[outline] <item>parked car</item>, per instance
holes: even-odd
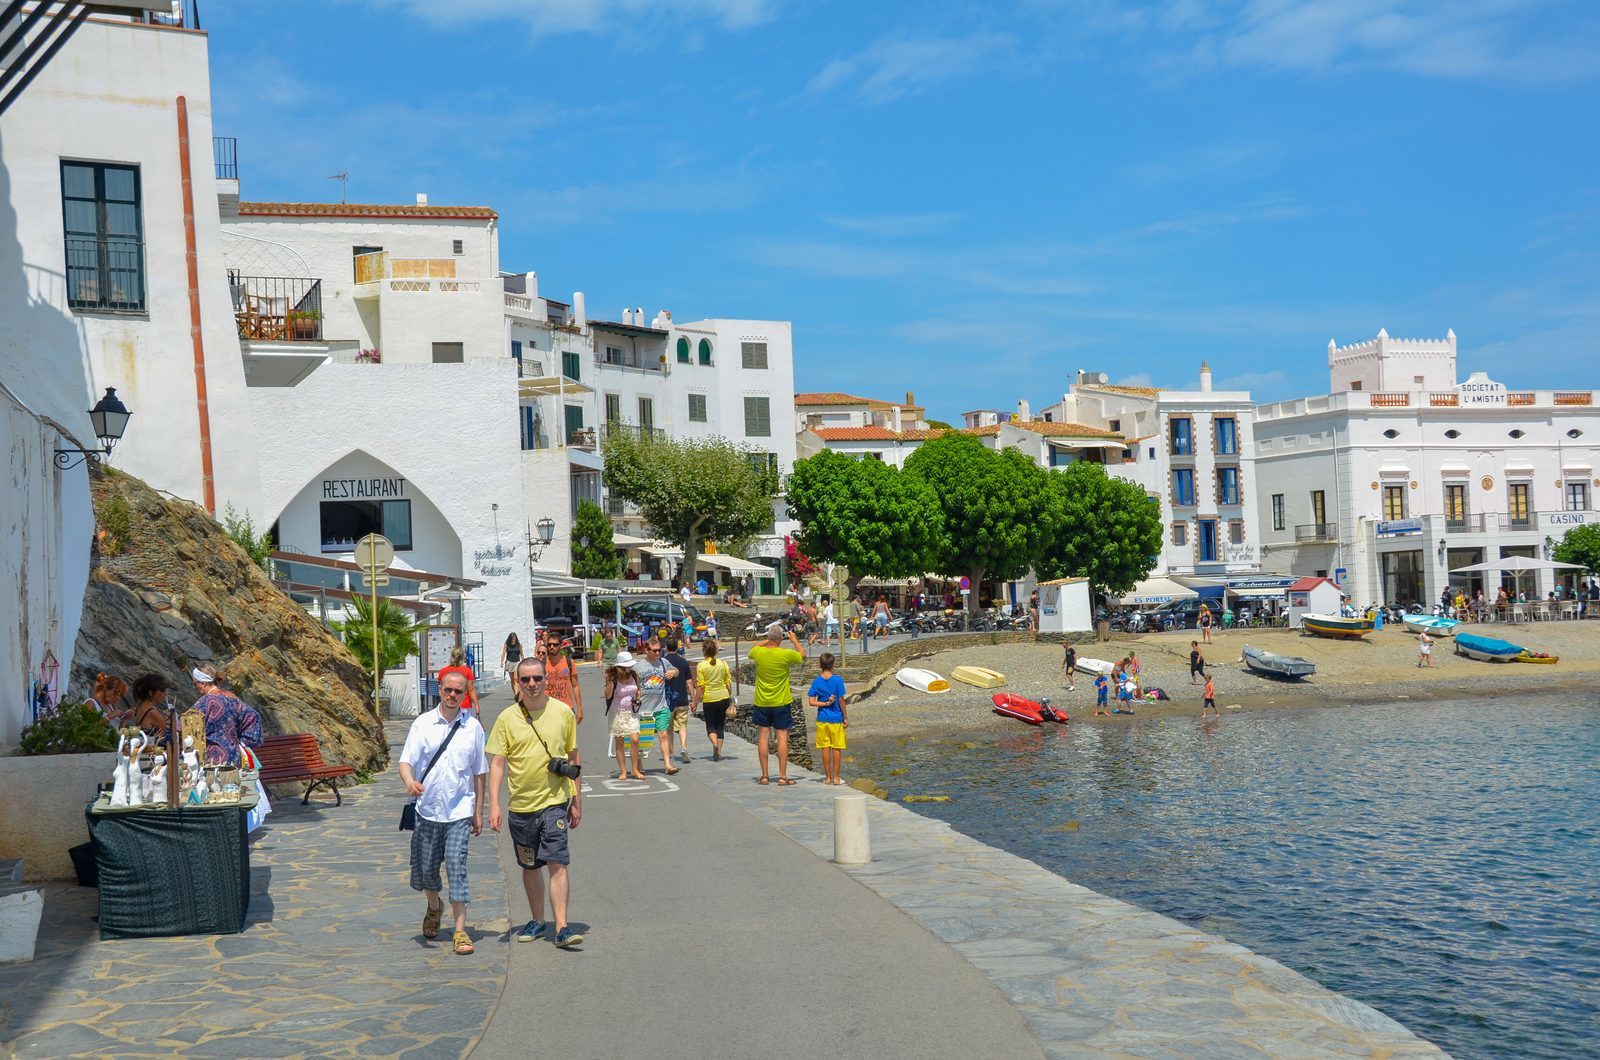
[[[1203,603],[1199,598],[1190,598],[1170,601],[1157,607],[1149,616],[1151,624],[1154,628],[1194,629],[1198,626],[1200,613]],[[1217,606],[1212,605],[1213,619],[1217,627],[1221,626],[1221,613]]]
[[[669,621],[669,602],[662,600],[644,600],[623,605],[623,621],[628,624],[637,624],[651,630]],[[670,605],[670,616],[672,620],[682,622],[686,610],[692,620],[692,628],[689,632],[690,640],[702,637],[707,623],[707,614],[698,607],[673,601]]]

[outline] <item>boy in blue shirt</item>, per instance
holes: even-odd
[[[1097,674],[1094,684],[1096,692],[1096,705],[1095,716],[1109,715],[1108,704],[1109,681],[1104,672]]]
[[[848,723],[844,705],[845,685],[842,679],[833,673],[834,655],[826,651],[819,658],[820,674],[813,681],[808,691],[808,702],[817,709],[816,747],[821,751],[826,784],[841,785],[840,772],[843,751],[846,745],[845,732]]]

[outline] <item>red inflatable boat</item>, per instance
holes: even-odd
[[[1051,707],[1047,701],[1041,702],[1031,700],[1015,693],[1001,692],[993,695],[993,712],[1000,716],[1012,718],[1033,725],[1037,725],[1047,722],[1066,724],[1069,720],[1068,715]]]

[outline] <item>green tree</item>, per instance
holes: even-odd
[[[571,570],[574,577],[589,579],[614,579],[621,576],[622,562],[616,551],[611,524],[599,505],[585,499],[579,506],[572,527],[572,557]],[[582,543],[587,538],[587,547]]]
[[[426,623],[414,623],[404,610],[381,596],[378,601],[378,646],[382,672],[398,668],[411,656],[417,654],[417,634],[426,629]],[[369,597],[356,595],[351,599],[352,615],[332,624],[333,630],[371,676],[373,657],[373,612]]]
[[[1552,556],[1556,561],[1578,564],[1591,574],[1600,574],[1600,524],[1584,524],[1567,529],[1560,542],[1552,549]]]
[[[604,442],[605,481],[611,495],[637,505],[643,518],[656,534],[684,548],[684,578],[695,576],[696,559],[705,540],[732,540],[770,531],[773,523],[772,502],[778,487],[777,470],[766,454],[735,445],[725,439],[671,439],[659,434],[638,435],[613,428]]]
[[[271,554],[276,548],[270,532],[256,533],[252,517],[247,513],[240,517],[230,502],[224,507],[223,526],[229,537],[245,551],[252,561],[270,576],[272,572]]]
[[[853,580],[865,576],[892,579],[924,574],[941,546],[943,512],[925,480],[896,469],[877,459],[855,459],[827,449],[797,462],[785,485],[791,516],[802,524],[796,543],[801,553],[812,559],[846,565]]]
[[[927,484],[942,514],[942,525],[931,565],[940,574],[969,576],[975,589],[985,576],[1009,580],[1023,576],[1033,563],[1040,540],[1040,506],[1047,487],[1046,473],[1016,449],[990,450],[974,435],[948,434],[929,440],[908,458],[904,473]],[[979,596],[975,590],[969,598],[969,608],[976,609]]]
[[[1040,578],[1087,577],[1094,592],[1122,593],[1130,589],[1152,570],[1161,546],[1162,530],[1159,508],[1138,485],[1107,474],[1103,466],[1085,461],[1046,474],[1048,489],[1044,495],[1040,520],[1041,538],[1035,567]]]

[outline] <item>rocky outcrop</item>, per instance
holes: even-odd
[[[86,698],[98,672],[114,673],[130,683],[140,674],[153,671],[166,677],[180,707],[194,700],[189,671],[193,665],[224,668],[232,691],[261,712],[266,733],[309,732],[316,735],[326,760],[373,771],[386,764],[388,753],[381,722],[370,705],[370,680],[350,652],[322,625],[273,584],[212,518],[194,504],[164,497],[136,478],[103,470],[91,477],[96,512],[126,506],[127,524],[113,556],[110,537],[98,539],[67,694]]]

